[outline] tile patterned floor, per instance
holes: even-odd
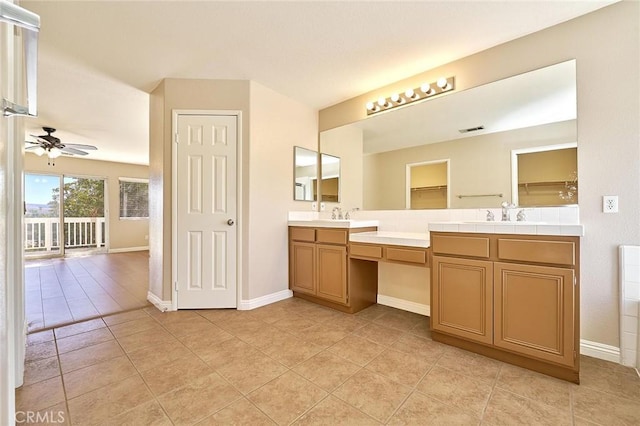
[[[62,325],[123,311],[147,306],[148,276],[148,251],[133,252],[50,259],[34,259],[25,262],[25,295],[26,313],[29,332]]]
[[[295,298],[250,311],[212,310],[162,313],[150,307],[28,335],[25,385],[16,392],[18,410],[61,415],[69,425],[291,425],[375,425],[379,424],[488,425],[640,425],[640,379],[635,370],[588,357],[582,357],[582,385],[575,385],[431,341],[427,318],[377,304],[355,315],[347,315]]]

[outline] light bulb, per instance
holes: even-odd
[[[391,95],[391,100],[395,103],[399,103],[400,101],[400,95],[397,93],[395,93]]]
[[[385,107],[387,104],[387,102],[385,98],[384,97],[380,97],[377,102],[377,104],[381,107]]]
[[[54,159],[59,157],[62,153],[62,152],[59,148],[55,147],[54,147],[50,149],[48,153],[48,157]]]
[[[42,156],[45,152],[45,149],[43,147],[39,146],[38,147],[32,150],[31,152],[32,152],[38,156]]]
[[[366,109],[370,111],[373,111],[375,108],[375,104],[372,102],[368,102],[366,105]]]
[[[405,91],[405,96],[410,99],[416,99],[417,97],[413,89],[409,89]]]
[[[430,84],[423,84],[421,87],[421,91],[428,95],[432,93],[432,89]]]
[[[444,90],[446,90],[448,87],[448,83],[446,78],[442,77],[437,80],[437,86]]]

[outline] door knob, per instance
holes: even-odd
[[[228,219],[227,224],[230,226],[234,225],[234,223],[235,223],[233,219]]]

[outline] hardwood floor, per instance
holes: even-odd
[[[138,308],[148,305],[146,298],[148,289],[148,251],[133,252],[95,255],[69,258],[29,260],[25,261],[25,282],[26,314],[29,332],[71,323],[96,317]]]

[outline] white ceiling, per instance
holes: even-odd
[[[41,15],[39,63],[39,118],[27,121],[27,133],[41,134],[40,126],[56,127],[63,142],[97,145],[99,149],[87,158],[143,164],[148,164],[148,93],[164,78],[242,79],[255,81],[315,109],[320,109],[392,82],[590,12],[615,2],[611,0],[573,1],[386,1],[331,2],[319,1],[254,2],[234,1],[22,1],[20,5]]]

